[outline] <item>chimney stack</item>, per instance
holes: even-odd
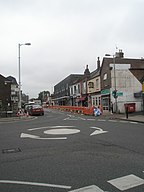
[[[100,61],[98,56],[97,60],[98,58],[97,63],[97,68],[99,71],[100,67]]]
[[[124,54],[122,50],[120,48],[119,52],[116,52],[115,56],[116,54],[116,58],[124,58]]]
[[[84,72],[84,75],[89,76],[90,75],[90,71],[89,70],[88,65],[86,65],[86,68]]]

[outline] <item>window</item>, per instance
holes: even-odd
[[[73,94],[73,88],[72,86],[70,90],[72,91],[70,91],[72,96]]]
[[[89,82],[88,84],[89,88],[94,88],[94,83],[93,82]]]
[[[105,73],[103,77],[103,80],[106,80],[107,78],[107,73]]]
[[[78,94],[80,94],[80,84],[78,84]]]
[[[86,82],[83,82],[83,94],[87,93],[86,92]]]
[[[74,94],[76,94],[76,86],[74,86]]]
[[[92,99],[92,106],[97,106],[97,107],[101,105],[101,97],[99,96],[93,96]]]
[[[99,79],[96,79],[96,89],[99,89]]]

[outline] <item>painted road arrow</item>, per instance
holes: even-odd
[[[52,184],[43,183],[33,182],[19,181],[5,180],[0,180],[0,183],[3,184],[11,184],[26,185],[38,186],[47,187],[61,188],[64,189],[71,189],[71,186],[60,185]]]
[[[104,192],[104,191],[95,185],[90,185],[92,186],[89,186],[81,188],[74,190],[68,192]]]
[[[33,135],[31,134],[21,133],[20,138],[28,138],[42,140],[63,140],[67,139],[67,137],[63,137],[53,138],[43,138],[39,136]]]
[[[91,134],[89,135],[91,136],[104,133],[108,132],[109,131],[104,131],[103,129],[96,127],[89,127],[95,129],[97,129]]]

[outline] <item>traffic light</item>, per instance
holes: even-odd
[[[118,97],[117,92],[117,90],[114,90],[112,93],[113,97],[116,98]]]

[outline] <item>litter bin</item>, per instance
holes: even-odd
[[[129,113],[135,112],[135,103],[126,103],[125,105],[124,103],[125,109],[127,109]]]

